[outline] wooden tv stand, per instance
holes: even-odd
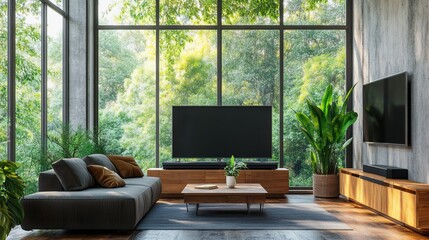
[[[167,170],[160,168],[150,168],[147,172],[147,176],[160,177],[162,184],[162,197],[184,197],[181,193],[187,184],[196,183],[196,184],[211,183],[225,183],[226,180],[224,170],[202,170],[198,169],[192,170],[186,170],[182,169],[178,170]],[[268,192],[267,197],[283,197],[289,190],[289,178],[288,169],[283,168],[279,168],[274,170],[241,170],[237,182],[240,183],[260,183],[266,190]]]
[[[429,233],[429,184],[420,183],[401,179],[389,179],[373,174],[365,173],[361,170],[343,168],[340,172],[340,194],[355,202],[359,203],[372,209],[379,213],[392,219],[414,230],[425,234]]]

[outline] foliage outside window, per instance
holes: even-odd
[[[154,1],[109,0],[99,2],[100,29],[99,34],[99,106],[100,130],[110,137],[108,152],[119,154],[132,154],[143,168],[155,167],[156,154],[156,66],[159,65],[159,162],[171,160],[171,105],[217,105],[217,91],[222,91],[222,105],[273,105],[273,156],[271,160],[280,161],[280,139],[283,138],[283,157],[285,167],[289,168],[291,186],[311,186],[311,171],[308,158],[309,146],[302,137],[294,117],[294,111],[304,110],[304,100],[308,95],[319,96],[328,84],[333,84],[335,93],[343,93],[345,89],[345,29],[323,29],[324,25],[345,25],[345,0],[284,0],[283,25],[319,25],[319,29],[280,30],[279,1],[222,1],[221,23],[217,18],[218,7],[215,0],[160,0],[160,25],[156,26]],[[103,30],[103,24],[116,25],[118,29],[123,25],[144,25],[150,30]],[[217,60],[217,43],[220,39],[213,26],[222,31],[222,64],[219,70]],[[283,93],[280,88],[280,56],[283,56]],[[155,43],[155,29],[166,26],[159,30],[160,41]],[[283,132],[280,134],[280,111],[283,111]],[[198,26],[198,30],[189,30],[181,25]],[[265,26],[259,29],[246,29],[249,25]],[[156,46],[159,46],[160,60],[156,62]],[[222,77],[222,89],[217,89],[217,80]],[[284,42],[280,43],[280,33],[284,33]],[[283,107],[278,101],[283,95]],[[284,51],[280,54],[281,43]],[[239,24],[240,29],[234,29]]]
[[[49,135],[63,130],[63,77],[62,78],[63,70],[62,68],[63,64],[63,24],[62,26],[63,17],[52,9],[48,8],[47,15],[47,46],[48,56],[47,63],[48,61],[47,88],[47,112],[48,134]],[[51,151],[49,144],[47,150],[47,152]]]
[[[16,136],[9,136],[16,139],[16,161],[22,164],[17,173],[25,180],[26,186],[25,192],[30,193],[37,190],[37,178],[39,172],[48,169],[50,165],[41,153],[41,91],[42,87],[41,74],[41,15],[42,3],[38,0],[16,0],[16,7],[16,120]],[[53,82],[62,82],[62,19],[64,18],[48,7],[48,47],[48,60],[49,66],[48,73],[51,86],[56,92],[50,91],[49,108],[57,123],[62,121],[62,107],[62,84],[53,86]],[[7,159],[5,149],[7,142],[7,107],[7,29],[7,1],[1,0],[0,6],[0,108],[0,152],[1,159]],[[54,0],[53,3],[62,9],[64,4],[62,0]]]
[[[172,120],[172,106],[185,105],[216,105],[216,87],[217,83],[216,50],[216,36],[215,31],[185,31],[181,30],[171,31],[161,31],[161,37],[160,48],[161,52],[160,57],[160,157],[161,161],[167,161],[171,160],[171,136],[172,130],[171,126]],[[185,38],[182,44],[170,40],[175,38]]]
[[[261,105],[273,107],[273,119],[272,137],[273,148],[272,159],[267,160],[279,161],[279,95],[280,91],[279,86],[280,81],[279,74],[279,30],[235,30],[233,31],[225,31],[223,38],[223,47],[222,51],[223,55],[222,69],[223,83],[223,92],[222,101],[224,105],[232,105],[236,106],[249,105]],[[268,159],[257,159],[263,161]]]
[[[41,109],[41,73],[40,64],[41,60],[40,43],[40,30],[41,32],[40,17],[41,3],[37,0],[26,1],[20,0],[16,2],[16,105],[16,161],[21,163],[21,167],[17,170],[19,174],[26,182],[26,193],[33,192],[36,190],[38,173],[40,172],[40,151],[41,147],[40,143]],[[7,74],[7,67],[6,63],[0,62],[0,75]],[[0,31],[0,36],[7,36],[7,31],[3,32],[3,27]],[[2,26],[6,19],[5,15],[1,15]],[[2,84],[0,92],[6,91]],[[1,105],[8,103],[2,100]],[[5,120],[1,119],[1,126]]]

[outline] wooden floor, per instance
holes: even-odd
[[[279,202],[283,203],[292,202],[296,203],[315,202],[342,221],[350,226],[354,230],[337,230],[333,231],[305,230],[256,230],[252,231],[246,230],[213,231],[177,230],[152,230],[120,232],[69,231],[39,230],[28,232],[16,227],[7,238],[12,240],[21,239],[130,239],[147,239],[154,240],[181,239],[185,240],[204,239],[208,240],[233,239],[250,239],[254,240],[285,239],[289,240],[300,239],[316,240],[317,239],[356,239],[360,240],[379,239],[398,239],[402,240],[429,239],[429,237],[420,235],[357,204],[341,199],[316,199],[312,195],[296,194],[289,194],[283,199],[267,199],[271,203]],[[162,201],[183,203],[183,199],[162,199]]]

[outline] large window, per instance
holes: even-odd
[[[279,95],[280,91],[279,86],[280,81],[279,72],[279,30],[230,30],[223,33],[222,59],[222,76],[223,82],[222,103],[225,105],[239,106],[244,105],[261,105],[273,107],[273,127],[272,131],[273,141],[273,151],[272,160],[279,161]]]
[[[19,3],[16,7],[16,70],[16,161],[22,164],[19,170],[22,177],[26,180],[27,188],[27,192],[33,192],[37,190],[37,177],[40,170],[41,150],[41,90],[42,86],[41,81],[41,4],[39,0],[28,1],[27,4]]]
[[[300,111],[306,109],[304,100],[311,94],[314,99],[321,99],[324,90],[328,84],[333,84],[335,91],[338,94],[344,91],[345,83],[345,32],[336,30],[299,30],[295,31],[284,31],[284,89],[283,93],[284,99],[283,111],[284,117],[283,137],[284,141],[284,166],[290,170],[290,186],[310,186],[312,183],[312,172],[309,159],[308,145],[298,129],[295,117],[295,111]]]
[[[63,120],[63,54],[63,26],[62,22],[63,18],[60,14],[49,8],[47,10],[47,83],[47,112],[48,134],[52,131],[57,132],[62,130],[61,128]]]
[[[216,91],[217,68],[216,61],[216,32],[204,30],[163,30],[160,36],[160,119],[160,161],[171,161],[172,123],[172,106],[185,105],[216,105],[217,100]],[[171,40],[184,38],[184,42],[177,42]]]
[[[139,31],[131,31],[115,30],[113,31],[100,31],[99,38],[100,42],[99,55],[99,130],[105,145],[105,149],[108,153],[132,155],[137,159],[143,168],[155,167],[156,145],[156,99],[155,58],[155,32],[151,30]]]
[[[311,171],[308,161],[309,147],[297,126],[293,111],[304,110],[303,101],[310,93],[318,98],[328,84],[333,84],[338,95],[346,90],[346,60],[351,58],[346,55],[346,41],[348,26],[346,22],[346,0],[310,1],[297,0],[271,1],[222,1],[222,6],[218,6],[216,0],[189,0],[161,1],[143,0],[98,0],[98,90],[99,126],[101,133],[111,137],[105,139],[111,153],[122,154],[133,154],[142,168],[160,166],[163,161],[171,160],[171,108],[175,105],[273,105],[273,153],[271,159],[258,159],[279,161],[280,165],[289,168],[291,176],[291,186],[311,186]]]
[[[0,0],[0,160],[7,159],[7,143],[8,139],[7,134],[8,119],[7,106],[8,102],[7,97],[7,65],[8,61],[7,56],[7,10],[8,12],[7,0]]]
[[[67,15],[65,11],[67,4],[67,0],[42,1],[38,0],[20,1],[10,1],[0,0],[0,147],[0,158],[20,162],[22,166],[17,170],[26,182],[26,193],[31,193],[37,191],[37,178],[39,172],[50,168],[50,164],[44,151],[47,147],[47,131],[48,122],[52,125],[61,125],[63,121],[63,84],[64,78],[63,69],[67,63],[63,56],[64,48],[64,24]],[[8,19],[8,7],[15,10],[12,14],[16,17]],[[14,31],[8,31],[7,24],[16,26]],[[14,44],[8,44],[8,41],[15,39]],[[8,56],[8,48],[12,55]],[[15,74],[8,75],[8,71]],[[12,66],[9,70],[8,65]],[[8,113],[8,104],[10,109]]]
[[[284,24],[287,25],[346,25],[346,6],[345,2],[349,0],[327,0],[318,2],[313,0],[284,0]]]

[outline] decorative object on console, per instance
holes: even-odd
[[[144,175],[141,169],[136,162],[133,157],[129,156],[109,155],[108,157],[118,171],[119,175],[123,178],[143,177]]]
[[[0,161],[0,228],[0,239],[6,239],[6,238],[10,231],[15,225],[19,225],[21,223],[24,216],[23,208],[19,200],[24,196],[24,182],[21,177],[17,175],[16,171],[18,167],[16,163],[8,161]]]
[[[347,111],[347,101],[356,85],[356,83],[347,93],[344,98],[338,98],[334,99],[332,85],[328,86],[325,91],[321,102],[319,106],[310,98],[306,99],[307,106],[310,114],[307,115],[302,112],[296,112],[296,118],[300,124],[300,128],[311,147],[310,157],[313,174],[313,194],[317,197],[339,197],[339,178],[338,174],[339,162],[339,154],[351,143],[352,139],[345,140],[347,129],[356,121],[358,116],[356,112],[352,111]]]
[[[111,188],[122,187],[126,184],[124,180],[116,173],[106,167],[98,165],[88,165],[87,168],[98,184],[103,187],[107,188]]]
[[[239,175],[239,171],[242,169],[246,169],[247,168],[245,163],[241,162],[237,163],[235,161],[234,155],[232,155],[230,161],[226,167],[225,166],[226,184],[229,188],[234,188],[236,184],[236,179]]]

